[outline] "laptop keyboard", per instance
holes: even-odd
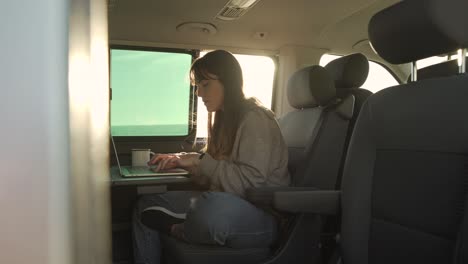
[[[149,167],[130,167],[132,168],[128,168],[128,171],[133,174],[139,174],[148,173],[152,173],[154,172],[150,170]]]

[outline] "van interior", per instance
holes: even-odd
[[[468,181],[467,170],[468,140],[466,53],[468,46],[467,0],[288,0],[170,0],[98,0],[40,1],[22,0],[5,3],[0,10],[3,58],[0,62],[2,91],[0,146],[4,183],[0,184],[0,235],[0,263],[96,263],[133,264],[132,216],[136,201],[143,195],[179,190],[206,190],[191,181],[189,176],[171,175],[160,177],[121,177],[119,166],[132,165],[132,149],[147,149],[159,153],[200,152],[206,144],[208,113],[190,81],[189,72],[193,61],[211,51],[221,49],[231,52],[241,64],[244,80],[243,90],[247,97],[254,97],[274,113],[289,151],[289,169],[293,182],[286,188],[251,188],[246,193],[246,199],[255,206],[284,215],[277,241],[268,247],[239,249],[222,246],[189,244],[169,236],[162,236],[163,263],[260,263],[264,264],[297,263],[349,264],[368,263],[468,263]]]

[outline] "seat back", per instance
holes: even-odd
[[[295,109],[283,116],[278,120],[285,142],[288,147],[289,159],[289,170],[293,178],[293,182],[297,182],[294,178],[298,165],[304,161],[306,147],[314,141],[314,134],[321,125],[323,110],[326,105],[332,103],[336,98],[336,90],[334,86],[333,81],[326,70],[322,67],[318,66],[311,66],[302,69],[294,73],[288,81],[287,93],[289,104]]]
[[[467,112],[468,90],[468,75],[423,80],[383,90],[370,97],[363,106],[354,131],[343,176],[342,197],[342,244],[343,260],[345,264],[428,263],[468,263],[468,117]],[[375,15],[369,24],[369,35],[374,48],[385,59],[393,63],[406,63],[427,57],[444,53],[468,46],[467,34],[457,34],[459,27],[468,28],[466,17],[447,28],[448,19],[460,9],[467,10],[467,1],[440,1],[427,0],[423,2],[414,0],[401,2]],[[446,12],[448,8],[456,8],[451,12]]]
[[[288,113],[278,121],[284,138],[289,150],[289,168],[294,186],[312,186],[327,189],[333,188],[337,177],[340,160],[349,122],[352,117],[354,108],[354,99],[352,95],[342,99],[337,97],[333,79],[329,72],[320,66],[309,66],[294,73],[288,81],[288,98],[290,105],[296,109]]]
[[[297,110],[290,113],[280,120],[280,125],[290,150],[290,156],[297,161],[292,160],[295,167],[293,177],[295,186],[306,187],[315,187],[321,189],[335,189],[337,181],[340,177],[340,167],[347,142],[350,124],[354,114],[355,106],[355,99],[353,94],[335,96],[314,109],[305,110],[315,113],[314,118],[305,118],[294,125],[288,119],[303,111]],[[323,219],[317,215],[309,214],[298,214],[284,230],[283,236],[279,241],[278,251],[269,263],[313,263],[321,256],[319,245],[326,246],[319,235],[323,228]],[[289,91],[288,98],[294,107],[295,95],[304,98],[304,93],[297,92],[293,89],[309,89],[312,95],[322,94],[321,90],[328,89],[341,80],[343,74],[338,71],[331,73],[318,66],[311,66],[303,69],[292,75],[288,87]],[[296,136],[309,120],[313,120],[314,128],[302,133],[308,133],[301,148],[292,148]],[[310,78],[310,71],[320,71],[321,77]],[[298,83],[297,78],[301,80],[310,80],[298,87],[292,87]],[[344,65],[339,65],[344,72],[349,67],[353,67],[353,63]],[[354,78],[365,79],[361,75]],[[362,75],[367,76],[367,72],[361,72]],[[327,84],[326,88],[319,85]],[[320,111],[319,114],[313,111]],[[340,64],[346,60],[341,60]],[[325,222],[330,223],[329,219]]]
[[[372,96],[372,92],[360,87],[366,82],[369,71],[369,61],[362,53],[356,53],[355,54],[347,55],[329,62],[325,67],[333,76],[338,98],[345,98],[353,94],[355,100],[355,105],[353,114],[348,129],[340,165],[340,169],[338,173],[340,176],[343,174],[344,162],[351,137],[357,118],[364,103],[371,94]],[[337,177],[336,189],[339,189],[341,182],[341,177]]]

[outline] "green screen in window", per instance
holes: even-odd
[[[190,54],[118,49],[111,49],[111,86],[112,90],[111,113],[111,130],[113,136],[183,136],[189,133],[189,120],[190,90],[189,71],[192,59]]]

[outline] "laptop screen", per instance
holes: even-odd
[[[122,174],[121,167],[118,155],[115,144],[114,140],[112,135],[110,135],[112,144],[113,145],[113,149],[115,154],[115,156],[119,170],[120,174]]]

